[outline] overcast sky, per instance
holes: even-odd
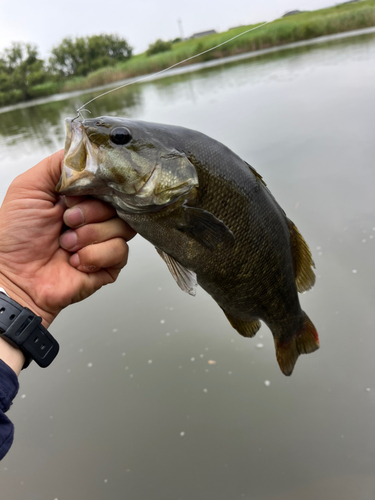
[[[331,0],[166,0],[4,0],[0,0],[0,52],[14,41],[32,42],[37,45],[43,58],[48,56],[52,47],[58,45],[65,36],[73,37],[104,33],[117,34],[126,39],[133,48],[135,53],[143,52],[149,44],[160,38],[167,40],[180,36],[179,20],[181,20],[183,34],[186,38],[196,32],[212,29],[223,31],[234,26],[267,20],[273,20],[289,10],[314,10],[340,2]]]

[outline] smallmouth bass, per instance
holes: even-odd
[[[208,292],[222,309],[232,326],[244,337],[253,337],[260,327],[260,320],[268,325],[274,337],[277,361],[283,373],[290,376],[299,355],[315,351],[319,346],[318,335],[314,326],[300,306],[297,292],[309,290],[315,282],[311,252],[302,236],[275,200],[262,178],[255,169],[222,144],[199,132],[175,126],[150,123],[114,117],[99,117],[78,122],[66,119],[67,132],[64,165],[57,192],[64,195],[89,195],[108,203],[116,209],[118,215],[140,234],[154,245],[181,289],[194,296],[197,283]]]

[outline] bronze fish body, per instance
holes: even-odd
[[[111,117],[101,117],[73,123],[68,119],[64,167],[57,191],[67,195],[90,195],[112,204],[120,217],[155,246],[180,287],[193,295],[196,282],[210,294],[222,309],[233,327],[243,336],[252,338],[260,327],[260,320],[268,325],[274,337],[277,359],[282,371],[286,376],[291,374],[299,354],[312,352],[319,347],[318,336],[314,326],[300,306],[298,294],[311,288],[315,280],[311,253],[304,239],[275,200],[262,178],[252,167],[221,143],[199,132],[179,127]]]

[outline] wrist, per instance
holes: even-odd
[[[0,355],[18,375],[21,369],[28,367],[33,359],[40,367],[45,367],[49,366],[59,352],[59,344],[42,324],[42,318],[33,313],[30,309],[21,305],[13,299],[8,296],[3,288],[0,288],[0,339],[10,344],[15,350],[6,348],[3,344],[0,344]],[[18,349],[22,352],[23,358],[17,353]],[[23,359],[23,363],[20,369],[20,364]]]
[[[25,357],[21,350],[11,345],[6,341],[0,337],[0,359],[6,363],[16,374],[18,376],[25,362]]]
[[[19,286],[11,280],[1,273],[0,274],[0,288],[4,289],[9,297],[20,304],[20,305],[29,309],[38,316],[42,317],[42,325],[47,329],[55,318],[57,316],[51,313],[50,313],[39,307],[30,295],[24,291],[24,289]]]

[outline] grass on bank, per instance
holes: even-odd
[[[359,2],[342,4],[334,7],[310,12],[305,12],[291,16],[287,16],[246,34],[185,64],[195,63],[245,52],[257,50],[331,34],[375,26],[375,0],[364,0]],[[60,89],[61,93],[82,89],[88,89],[98,86],[141,75],[157,72],[185,59],[218,45],[252,27],[257,25],[252,26],[244,26],[221,33],[176,43],[171,50],[150,56],[145,53],[134,56],[124,63],[120,63],[113,67],[102,68],[84,77],[73,78],[65,82]],[[48,86],[44,83],[46,91]]]

